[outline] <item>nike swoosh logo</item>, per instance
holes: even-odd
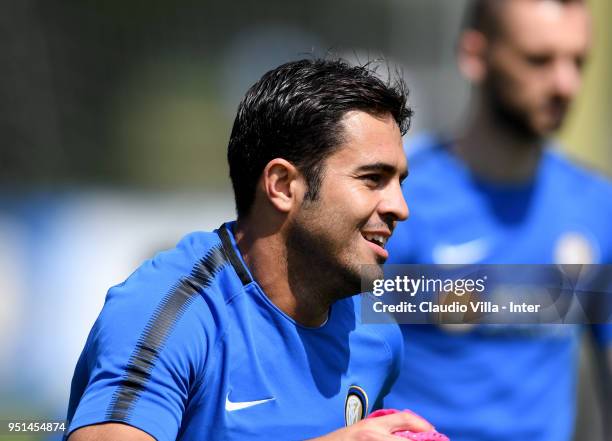
[[[488,251],[488,242],[484,239],[478,239],[455,245],[438,245],[433,248],[432,253],[432,257],[435,264],[472,264],[480,262],[485,258]]]
[[[226,397],[225,406],[226,411],[230,412],[247,408],[251,407],[271,401],[275,399],[274,397],[260,400],[252,401],[238,402],[234,402],[230,401],[229,396],[229,392]]]

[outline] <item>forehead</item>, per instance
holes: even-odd
[[[382,162],[390,164],[399,169],[406,169],[406,160],[403,150],[401,133],[397,124],[390,114],[382,116],[374,116],[362,111],[350,111],[343,118],[341,122],[343,129],[343,141],[340,147],[328,158],[329,162],[344,164],[346,166],[360,166],[366,163]]]
[[[590,16],[584,3],[578,2],[563,3],[551,0],[510,0],[504,2],[500,11],[501,17],[499,24],[502,28],[502,38],[518,47],[528,51],[537,51],[554,50],[560,48],[573,51],[585,51],[588,47],[590,40],[591,25]]]

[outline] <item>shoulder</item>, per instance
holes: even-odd
[[[609,178],[602,173],[592,168],[569,159],[561,152],[554,150],[545,151],[543,172],[551,189],[550,194],[563,195],[566,203],[571,204],[572,209],[580,210],[591,215],[597,215],[601,218],[612,216],[612,183]]]
[[[226,323],[226,299],[242,287],[230,267],[223,251],[221,242],[216,233],[196,232],[186,236],[172,249],[161,252],[145,262],[122,283],[109,289],[104,306],[92,332],[101,335],[119,333],[126,336],[132,333],[146,337],[157,338],[163,336],[167,337],[171,334],[189,336],[206,341],[208,348],[214,344]]]
[[[591,244],[594,254],[599,256],[597,260],[601,262],[610,262],[612,258],[612,236],[609,226],[609,220],[612,216],[612,184],[608,178],[601,173],[567,158],[563,153],[552,150],[545,153],[541,175],[542,186],[547,190],[541,192],[541,204],[548,207],[555,207],[563,212],[563,217],[566,221],[566,228],[571,229],[581,235],[581,241]]]
[[[565,154],[557,150],[549,149],[544,154],[544,162],[547,172],[551,173],[557,180],[561,180],[568,185],[580,186],[580,191],[588,190],[589,192],[598,193],[606,197],[612,196],[612,182],[609,176],[594,168],[579,162],[577,160],[568,158]]]
[[[214,233],[197,233],[187,234],[174,248],[158,253],[153,257],[145,261],[123,282],[111,288],[108,292],[105,303],[105,308],[120,304],[124,306],[131,305],[137,306],[142,311],[159,304],[171,291],[184,291],[184,301],[207,286],[224,264],[220,247],[220,242]],[[191,285],[191,289],[186,289],[185,284]]]
[[[230,284],[232,278],[237,278],[233,271],[229,271],[231,266],[219,237],[215,232],[195,232],[187,235],[173,248],[159,253],[142,263],[124,282],[111,288],[108,293],[106,303],[121,300],[137,301],[141,304],[157,303],[170,291],[181,291],[186,297],[197,294],[202,296],[211,291],[224,291],[238,288],[241,284]]]

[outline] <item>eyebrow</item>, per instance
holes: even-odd
[[[375,163],[367,164],[361,166],[357,168],[356,172],[383,172],[387,174],[393,174],[397,172],[397,168],[387,163],[379,162]],[[400,182],[403,182],[406,177],[408,176],[409,172],[407,169],[405,172],[400,175]]]

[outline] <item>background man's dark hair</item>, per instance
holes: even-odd
[[[466,9],[466,13],[464,18],[463,29],[471,29],[479,31],[489,38],[497,36],[500,30],[501,21],[500,18],[503,14],[501,10],[504,4],[516,0],[472,0]],[[584,3],[584,0],[551,0],[561,4],[578,3]]]
[[[389,114],[395,119],[403,136],[409,127],[412,111],[407,104],[407,91],[400,77],[387,83],[378,78],[371,66],[352,66],[341,60],[306,59],[285,64],[268,72],[250,88],[241,102],[234,123],[228,147],[228,159],[231,179],[235,195],[238,218],[247,216],[254,201],[256,185],[267,163],[274,158],[283,158],[295,165],[305,177],[308,185],[307,200],[316,199],[322,177],[322,162],[343,142],[342,117],[350,110],[360,110],[378,116]]]

